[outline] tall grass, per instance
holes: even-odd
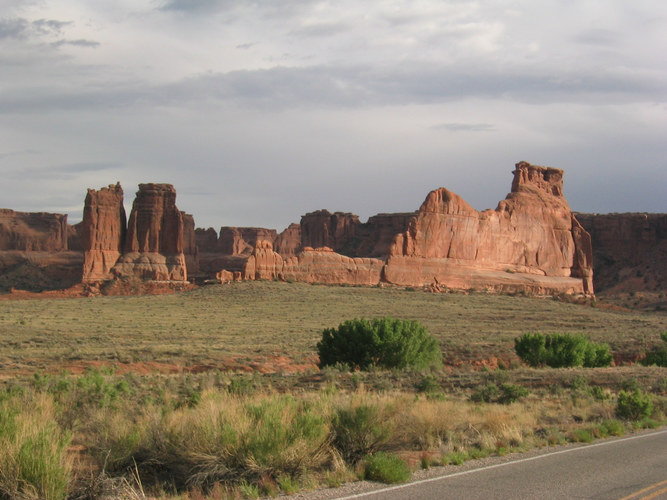
[[[67,497],[72,477],[72,461],[66,452],[70,441],[70,435],[56,424],[56,411],[52,398],[42,394],[31,396],[10,396],[0,397],[0,497],[9,499],[26,498],[38,498],[48,500],[59,500]]]

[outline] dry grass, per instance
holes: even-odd
[[[656,341],[659,332],[667,330],[667,315],[661,312],[643,313],[611,310],[562,302],[554,299],[481,294],[434,294],[398,289],[320,286],[297,283],[245,282],[224,286],[212,286],[173,295],[52,300],[0,301],[0,335],[4,347],[0,355],[0,376],[41,371],[56,372],[66,368],[75,373],[89,362],[145,366],[148,370],[177,371],[184,368],[246,366],[271,362],[276,356],[287,357],[292,364],[312,365],[317,342],[324,328],[333,327],[350,318],[389,316],[420,321],[437,337],[444,351],[446,364],[453,365],[496,358],[514,360],[513,339],[524,332],[582,332],[594,341],[609,343],[613,351],[631,359]]]

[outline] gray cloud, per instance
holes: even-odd
[[[84,39],[72,40],[61,39],[50,44],[55,47],[59,47],[65,45],[93,48],[100,46],[99,42]]]
[[[444,130],[452,132],[468,131],[475,132],[491,132],[497,130],[492,124],[486,123],[441,123],[443,124],[438,124],[431,127],[432,130]]]
[[[24,37],[30,25],[25,19],[15,18],[17,19],[0,19],[0,39],[7,38],[20,38]]]

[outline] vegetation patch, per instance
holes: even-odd
[[[539,333],[527,333],[515,339],[515,351],[522,360],[531,366],[537,367],[546,365],[553,368],[572,367],[601,367],[611,365],[613,358],[609,351],[609,346],[605,344],[592,342],[582,334],[563,334],[543,335]]]

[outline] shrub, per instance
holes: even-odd
[[[644,418],[648,418],[652,413],[653,409],[652,401],[650,395],[638,390],[631,393],[621,391],[618,396],[616,410],[616,414],[619,418],[636,421]]]
[[[332,427],[334,444],[346,460],[354,462],[364,456],[374,452],[392,437],[392,429],[386,415],[382,415],[379,407],[375,405],[362,404],[355,407],[346,407],[338,408],[333,417]]]
[[[72,464],[66,453],[71,439],[54,421],[56,413],[51,398],[39,397],[31,401],[24,401],[17,398],[10,398],[0,402],[0,498],[40,498],[48,500],[66,499],[72,477]]]
[[[655,347],[646,353],[646,357],[639,362],[646,366],[655,365],[661,367],[667,367],[667,332],[662,332],[660,335],[661,339],[666,343]]]
[[[417,369],[424,369],[442,365],[442,355],[437,340],[427,332],[426,328],[416,321],[402,320],[388,318],[356,319],[343,322],[337,328],[325,329],[317,346],[321,367],[342,363],[346,363],[357,369],[367,369],[371,367],[394,368],[403,369],[409,367]]]
[[[364,462],[365,468],[365,479],[386,483],[399,483],[407,481],[411,477],[411,472],[406,463],[397,456],[388,454],[381,452],[375,454],[366,458]]]
[[[519,399],[528,395],[528,390],[524,387],[518,385],[506,383],[500,385],[499,387],[492,383],[487,384],[487,385],[480,387],[471,395],[470,399],[475,402],[497,403],[508,404],[518,401]]]
[[[581,334],[562,334],[544,335],[537,333],[527,333],[522,336],[515,338],[515,350],[518,356],[525,362],[534,367],[545,365],[555,368],[580,366],[591,367],[609,366],[613,358],[609,351],[609,345],[594,343]]]

